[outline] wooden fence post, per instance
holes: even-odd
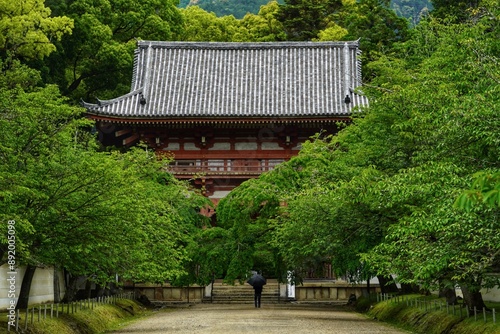
[[[16,325],[15,327],[17,333],[19,329],[20,314],[20,310],[18,308],[16,311]]]

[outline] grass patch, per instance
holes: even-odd
[[[150,313],[145,308],[136,302],[128,299],[118,299],[115,305],[107,304],[95,306],[94,309],[83,309],[71,314],[60,314],[58,318],[48,318],[38,322],[36,318],[32,326],[29,322],[27,333],[36,334],[94,334],[101,333],[119,328]],[[20,328],[24,328],[25,315],[21,314]],[[7,325],[5,321],[5,326],[0,330],[0,334],[7,333]]]
[[[473,317],[469,318],[465,317],[465,309],[463,318],[458,315],[449,314],[444,310],[439,310],[429,307],[429,309],[418,308],[414,306],[407,306],[406,302],[394,302],[390,300],[377,303],[368,311],[367,315],[372,318],[389,323],[416,333],[427,334],[500,334],[500,327],[499,320],[495,325],[490,318],[486,324],[481,315],[476,322]],[[414,295],[407,298],[412,298],[437,300],[436,297],[429,297],[423,298],[422,296]],[[491,302],[488,306],[499,310],[497,303],[493,304]]]

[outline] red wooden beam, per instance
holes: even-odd
[[[123,130],[119,130],[115,132],[115,137],[119,137],[123,135],[131,133],[133,131],[130,129],[121,129]]]
[[[138,140],[139,140],[140,136],[137,134],[135,134],[131,136],[124,139],[122,143],[123,143],[123,145],[127,146],[132,144]]]

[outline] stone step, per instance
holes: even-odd
[[[255,290],[251,289],[223,289],[225,290],[218,289],[214,289],[211,291],[215,294],[253,294]],[[277,289],[272,289],[264,288],[262,292],[264,294],[268,293],[275,294],[273,293],[277,293],[280,291]]]
[[[222,298],[215,296],[212,297],[214,298],[207,297],[203,298],[202,302],[207,303],[230,304],[250,304],[254,303],[254,299],[253,296],[250,298]],[[271,304],[283,303],[288,301],[287,299],[283,298],[278,298],[278,296],[271,298],[267,298],[263,296],[262,297],[261,299],[262,303]]]
[[[239,282],[235,282],[235,285],[226,284],[221,281],[216,281],[213,286],[212,293],[212,298],[208,297],[203,298],[203,302],[209,303],[226,304],[254,304],[254,288],[248,284],[239,284]],[[280,300],[279,285],[276,280],[268,280],[267,284],[263,287],[262,298],[261,296],[262,303],[270,304],[274,304],[285,301],[281,298]]]
[[[240,294],[242,293],[224,294],[219,294],[213,293],[212,296],[218,298],[224,299],[231,298],[238,298],[243,299],[248,298],[252,298],[254,297],[254,293]],[[279,297],[279,293],[262,293],[262,297],[269,298],[277,298]]]
[[[205,303],[218,304],[254,304],[254,300],[239,300],[221,301],[215,299],[211,301],[208,297],[208,299],[205,299],[201,302]],[[266,300],[262,299],[261,302],[263,304],[277,304],[284,303],[284,301],[272,300]]]

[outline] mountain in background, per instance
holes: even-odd
[[[239,19],[243,18],[247,13],[258,14],[261,6],[267,4],[270,0],[180,0],[179,7],[184,8],[188,6],[198,6],[208,12],[214,12],[217,17],[232,15],[236,18]],[[395,11],[397,15],[409,19],[410,23],[414,25],[419,21],[421,16],[432,9],[432,5],[430,0],[391,0],[391,8]],[[283,4],[285,0],[280,0],[278,2]]]
[[[395,11],[398,16],[407,18],[410,22],[410,24],[415,25],[420,21],[421,17],[427,14],[433,8],[432,4],[430,0],[391,0],[391,8]]]
[[[270,0],[180,0],[179,7],[184,8],[188,6],[198,6],[208,12],[214,12],[217,17],[232,15],[237,19],[241,19],[248,13],[254,14],[258,14],[261,6],[267,4]],[[279,3],[284,3],[284,1],[280,0]]]

